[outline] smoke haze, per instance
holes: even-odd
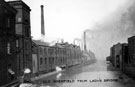
[[[110,47],[115,44],[119,42],[123,43],[127,42],[127,38],[132,36],[135,35],[135,0],[127,0],[127,3],[126,3],[115,11],[115,12],[112,13],[107,17],[100,23],[95,24],[91,30],[89,29],[85,31],[89,31],[87,32],[87,36],[90,36],[88,37],[87,37],[87,41],[88,49],[89,49],[94,52],[97,58],[100,59],[105,59],[108,55],[109,57],[110,51]]]

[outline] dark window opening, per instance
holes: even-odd
[[[40,58],[40,65],[44,64],[43,63],[43,58]]]

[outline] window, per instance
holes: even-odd
[[[40,46],[40,54],[42,54],[42,48]]]
[[[9,29],[10,25],[10,18],[7,18],[7,26]]]
[[[46,48],[44,48],[44,53],[46,56],[47,53]]]
[[[51,61],[51,57],[49,57],[49,64],[53,63]]]
[[[54,63],[54,57],[52,57],[52,63]]]
[[[23,21],[22,20],[20,17],[16,20],[19,22]]]
[[[29,22],[26,18],[25,20],[25,24],[28,25],[29,23]]]
[[[46,65],[47,63],[47,58],[44,58],[44,61]]]
[[[16,40],[16,47],[19,47],[19,42],[20,41]]]
[[[9,42],[7,44],[7,53],[10,54],[11,54],[11,46]]]
[[[25,36],[28,37],[29,37],[29,27],[27,26],[25,26]]]
[[[44,64],[43,63],[43,58],[40,58],[40,65]]]
[[[6,28],[10,28],[10,18],[8,16],[5,20],[5,24]]]

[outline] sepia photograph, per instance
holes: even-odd
[[[135,87],[135,0],[0,0],[0,87]]]

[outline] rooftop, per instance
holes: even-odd
[[[35,44],[45,46],[49,46],[49,43],[48,42],[44,42],[40,40],[32,40]]]

